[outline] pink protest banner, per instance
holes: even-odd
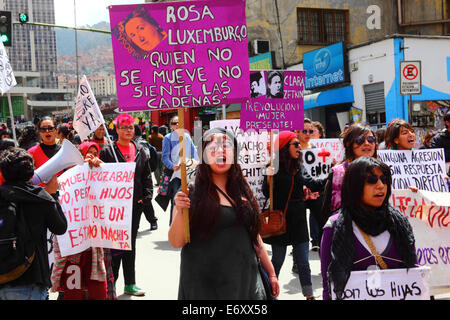
[[[247,33],[245,10],[245,0],[216,0],[212,1],[190,1],[151,3],[138,5],[118,5],[109,7],[119,111],[156,110],[176,108],[209,106],[245,102],[249,96],[249,71]]]
[[[298,130],[303,129],[304,117],[304,104],[303,100],[305,73],[304,71],[287,71],[273,70],[271,71],[254,71],[250,72],[250,83],[251,99],[241,106],[241,120],[240,127],[244,130],[254,129],[255,130],[265,130],[270,131],[274,129],[281,130]]]
[[[131,250],[131,225],[133,202],[135,163],[106,163],[97,168],[90,169],[88,164],[72,168],[63,173],[58,179],[60,183],[60,196],[59,201],[68,222],[68,228],[65,234],[57,237],[62,256],[72,255],[83,251],[91,247],[98,247],[127,250]]]

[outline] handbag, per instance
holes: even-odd
[[[162,196],[166,196],[168,195],[168,191],[171,178],[173,172],[169,174],[167,173],[169,172],[163,172],[160,185],[158,189],[158,194]]]
[[[271,180],[270,183],[270,205],[269,209],[264,210],[259,214],[259,218],[261,227],[259,231],[261,238],[266,238],[281,235],[286,232],[286,214],[293,189],[294,183],[294,176],[292,176],[292,181],[290,190],[289,194],[284,211],[278,210],[273,210],[273,185]],[[263,208],[265,207],[268,199],[267,198]]]

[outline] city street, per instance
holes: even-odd
[[[153,203],[158,221],[158,229],[154,231],[150,231],[150,225],[146,220],[144,214],[142,214],[137,240],[136,276],[137,280],[137,285],[147,293],[144,297],[136,297],[123,294],[124,282],[121,268],[119,279],[116,284],[117,295],[119,300],[177,300],[179,275],[180,257],[180,253],[181,249],[174,249],[168,241],[169,217],[169,207],[165,213],[154,200]],[[302,295],[298,275],[292,272],[292,256],[289,254],[290,250],[288,247],[288,253],[284,264],[280,274],[280,291],[279,300],[306,300]],[[322,281],[320,273],[320,262],[318,253],[310,251],[310,262],[314,292],[315,297],[321,300],[322,290]],[[57,299],[57,293],[50,293],[50,300]],[[266,245],[269,255],[271,255],[270,246]],[[154,188],[155,196],[158,188]]]
[[[121,273],[116,285],[117,294],[119,300],[126,300],[130,299],[135,300],[177,300],[178,289],[180,258],[180,253],[181,249],[174,249],[168,241],[168,235],[169,207],[165,213],[154,200],[153,205],[155,209],[158,220],[158,229],[154,231],[150,231],[150,225],[146,220],[144,215],[142,215],[137,241],[136,275],[137,281],[137,285],[147,293],[144,297],[136,297],[123,294],[123,278]],[[280,300],[306,300],[301,293],[300,283],[298,279],[298,275],[292,272],[292,256],[287,254],[286,259],[280,274]],[[310,260],[314,293],[317,298],[321,297],[321,289],[320,260],[317,252],[310,252]],[[270,246],[266,246],[270,256]],[[154,188],[155,195],[158,188]]]
[[[165,213],[154,200],[153,203],[158,221],[158,229],[154,231],[150,231],[150,225],[146,220],[144,214],[142,214],[137,240],[136,276],[137,280],[137,284],[146,294],[142,297],[137,297],[123,294],[124,282],[121,268],[119,279],[116,284],[117,295],[119,300],[177,300],[179,275],[180,257],[180,253],[181,249],[174,249],[168,241],[168,235],[169,207]],[[288,247],[288,253],[281,271],[279,280],[280,290],[279,300],[305,300],[304,296],[302,295],[298,275],[292,272],[292,256],[288,254],[291,250]],[[310,251],[310,263],[314,293],[317,300],[322,300],[322,279],[320,269],[320,261],[318,252]],[[435,300],[450,300],[450,293],[444,293],[435,296]],[[57,293],[50,293],[50,300],[57,300]],[[270,245],[265,245],[270,257],[271,254]],[[157,192],[157,188],[154,188],[154,196]]]

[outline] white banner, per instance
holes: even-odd
[[[410,190],[392,190],[392,195],[389,202],[407,217],[412,227],[416,242],[416,251],[419,265],[430,267],[431,271],[430,284],[433,290],[438,287],[450,286],[450,193],[439,193],[419,190],[416,194]]]
[[[421,190],[436,192],[449,192],[448,187],[444,151],[441,147],[440,149],[406,150],[377,150],[378,159],[390,166],[392,177],[392,189],[407,189],[411,186],[416,187]]]
[[[97,168],[90,169],[88,164],[77,166],[63,173],[58,179],[60,183],[60,196],[59,200],[68,222],[68,228],[65,234],[57,237],[62,256],[72,255],[83,251],[90,247],[98,247],[127,250],[131,250],[131,225],[133,202],[135,163],[106,163]]]
[[[429,282],[428,284],[430,269],[427,267],[419,267],[421,268],[401,269],[378,270],[356,271],[352,271],[345,288],[343,299],[346,300],[430,300]],[[335,301],[336,297],[332,289],[332,299]]]
[[[266,198],[263,194],[262,189],[264,178],[263,172],[265,172],[266,165],[269,164],[269,153],[267,149],[268,141],[268,134],[265,130],[259,133],[252,131],[243,132],[240,128],[240,119],[232,119],[228,120],[219,120],[210,122],[210,128],[223,128],[233,133],[237,140],[239,153],[238,158],[238,162],[241,166],[243,174],[252,190],[255,197],[261,209],[264,204]]]
[[[345,152],[344,147],[342,141],[342,139],[335,138],[332,138],[328,139],[310,139],[309,143],[319,149],[324,150],[325,150],[331,153],[331,158],[335,158],[337,162],[344,160]]]
[[[73,126],[79,135],[82,141],[91,133],[104,123],[104,119],[90,86],[85,75],[82,80],[78,89],[78,93],[75,108]]]
[[[3,42],[0,41],[0,91],[2,95],[7,92],[13,87],[17,84],[14,74],[5,48]]]

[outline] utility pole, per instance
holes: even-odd
[[[77,85],[76,89],[75,98],[76,98],[78,87],[79,89],[79,75],[78,56],[78,48],[77,33],[76,26],[77,28],[76,15],[76,0],[74,0],[74,13],[75,37],[75,45],[76,63],[76,73]]]

